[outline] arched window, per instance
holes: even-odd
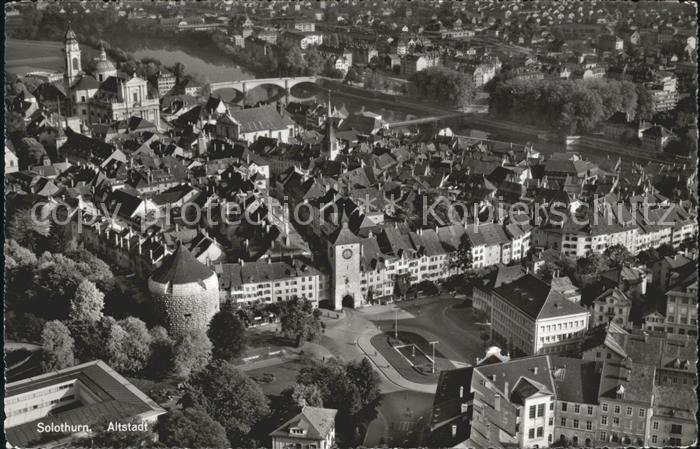
[[[74,57],[72,60],[72,66],[73,70],[79,70],[79,61],[77,57]]]

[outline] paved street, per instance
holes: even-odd
[[[382,377],[382,392],[388,393],[405,389],[427,393],[434,393],[436,384],[418,384],[404,379],[370,343],[370,339],[380,332],[393,329],[397,318],[400,331],[417,333],[429,341],[439,340],[438,351],[442,354],[455,366],[463,366],[474,363],[476,357],[481,356],[483,352],[483,343],[479,338],[480,333],[486,330],[482,325],[476,324],[470,308],[464,307],[464,302],[446,294],[433,297],[415,300],[397,304],[373,306],[356,310],[346,308],[344,317],[339,319],[325,320],[327,327],[325,334],[319,343],[332,354],[345,360],[359,360],[368,356]]]

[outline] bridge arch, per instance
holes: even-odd
[[[230,88],[242,93],[245,97],[246,92],[262,85],[274,85],[283,89],[288,92],[294,86],[301,83],[308,82],[315,83],[318,77],[310,76],[308,77],[294,77],[272,78],[255,79],[209,83],[207,89],[209,93],[213,93],[222,89]]]

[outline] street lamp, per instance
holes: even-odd
[[[439,341],[435,340],[437,341],[432,341],[428,343],[432,346],[432,372],[434,375],[436,371],[435,368],[436,364],[435,363],[435,345],[439,343]]]
[[[398,339],[398,310],[399,309],[395,310],[395,339]]]

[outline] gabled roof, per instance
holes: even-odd
[[[286,115],[282,115],[271,105],[253,108],[230,111],[230,118],[240,126],[239,133],[247,133],[268,130],[281,130],[294,125],[294,122]]]
[[[288,420],[270,434],[271,437],[297,438],[304,439],[322,440],[326,438],[335,425],[335,418],[337,414],[337,410],[317,407],[304,406],[299,414]],[[302,435],[297,435],[289,431],[293,428],[296,428],[307,431]]]

